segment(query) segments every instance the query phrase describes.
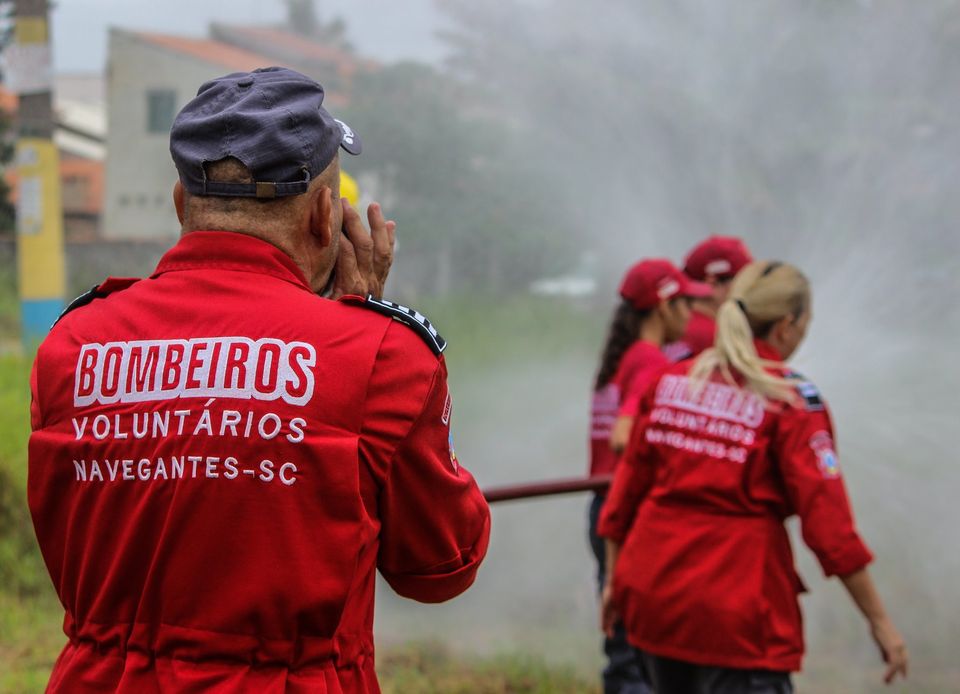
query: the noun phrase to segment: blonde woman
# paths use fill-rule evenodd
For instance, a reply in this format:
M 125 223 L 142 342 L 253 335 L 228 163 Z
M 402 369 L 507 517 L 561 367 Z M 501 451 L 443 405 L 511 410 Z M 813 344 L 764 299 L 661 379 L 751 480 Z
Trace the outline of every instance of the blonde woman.
M 765 261 L 748 264 L 735 278 L 729 299 L 718 309 L 716 344 L 694 361 L 681 362 L 665 372 L 645 397 L 627 450 L 600 516 L 599 534 L 607 539 L 608 580 L 604 590 L 602 622 L 605 630 L 618 618 L 624 622 L 630 643 L 641 650 L 657 694 L 786 694 L 793 691 L 789 673 L 799 670 L 804 649 L 798 594 L 805 589 L 795 569 L 785 518 L 797 513 L 801 519 L 803 539 L 814 552 L 827 576 L 839 576 L 865 618 L 886 662 L 885 681 L 907 674 L 907 652 L 902 638 L 886 612 L 866 567 L 873 557 L 857 533 L 837 459 L 830 413 L 815 386 L 787 369 L 784 364 L 802 342 L 811 319 L 810 284 L 799 270 L 781 262 Z

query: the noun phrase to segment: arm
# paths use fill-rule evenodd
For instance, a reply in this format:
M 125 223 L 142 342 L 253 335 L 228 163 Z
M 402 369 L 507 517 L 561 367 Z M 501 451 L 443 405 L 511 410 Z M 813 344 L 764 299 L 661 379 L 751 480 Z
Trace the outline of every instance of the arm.
M 620 453 L 625 450 L 629 442 L 634 423 L 641 409 L 645 397 L 652 385 L 658 381 L 658 377 L 669 364 L 665 361 L 642 364 L 633 367 L 626 380 L 617 419 L 611 432 L 610 445 L 615 452 Z
M 634 422 L 634 416 L 620 413 L 616 419 L 612 428 L 609 443 L 611 450 L 618 454 L 623 452 L 626 448 L 629 441 Z
M 605 581 L 602 589 L 601 606 L 601 629 L 609 638 L 613 637 L 614 626 L 619 619 L 619 614 L 613 601 L 613 576 L 620 550 L 620 543 L 607 539 L 605 543 Z
M 800 518 L 803 539 L 816 556 L 826 576 L 840 576 L 852 574 L 868 565 L 873 557 L 857 532 L 834 445 L 832 424 L 825 408 L 805 409 L 801 406 L 787 408 L 780 416 L 774 436 L 773 447 L 789 500 Z
M 872 636 L 880 649 L 883 660 L 888 665 L 883 679 L 888 684 L 892 682 L 898 674 L 905 678 L 908 670 L 908 654 L 903 638 L 887 614 L 868 569 L 864 568 L 851 574 L 840 577 L 851 598 L 869 623 Z
M 450 416 L 445 364 L 441 358 L 420 412 L 409 431 L 397 447 L 379 494 L 378 504 L 381 527 L 378 569 L 398 594 L 424 602 L 441 602 L 462 593 L 473 583 L 479 565 L 486 553 L 490 530 L 489 508 L 471 474 L 458 463 L 453 448 L 449 424 Z
M 857 534 L 834 447 L 832 425 L 826 407 L 818 404 L 812 407 L 790 408 L 782 415 L 777 432 L 776 447 L 780 468 L 790 500 L 800 516 L 804 541 L 814 552 L 827 576 L 838 575 L 854 602 L 870 623 L 872 633 L 888 666 L 884 680 L 890 682 L 899 674 L 907 676 L 907 653 L 903 639 L 887 615 L 867 568 L 873 557 Z
M 598 524 L 598 535 L 622 545 L 632 525 L 637 509 L 653 484 L 655 477 L 655 468 L 650 459 L 650 447 L 646 440 L 646 427 L 647 415 L 652 405 L 652 389 L 643 400 L 643 412 L 633 428 L 626 452 L 616 467 L 614 478 L 601 512 Z M 613 576 L 610 572 L 608 579 Z

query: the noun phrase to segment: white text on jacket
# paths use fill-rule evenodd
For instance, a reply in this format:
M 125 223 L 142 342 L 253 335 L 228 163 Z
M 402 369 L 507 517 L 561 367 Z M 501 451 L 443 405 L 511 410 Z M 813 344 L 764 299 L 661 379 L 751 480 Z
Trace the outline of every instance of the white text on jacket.
M 302 406 L 309 402 L 314 392 L 314 367 L 317 361 L 315 346 L 302 342 L 287 342 L 270 338 L 254 340 L 242 336 L 97 343 L 87 343 L 81 348 L 77 362 L 73 404 L 78 407 L 99 403 L 163 401 L 184 397 L 207 397 L 251 399 L 266 401 L 282 400 L 292 405 Z

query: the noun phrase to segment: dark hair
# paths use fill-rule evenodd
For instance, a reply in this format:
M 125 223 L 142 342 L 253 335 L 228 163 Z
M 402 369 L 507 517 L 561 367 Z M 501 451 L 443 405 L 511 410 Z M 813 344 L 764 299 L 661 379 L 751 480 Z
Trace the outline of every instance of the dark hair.
M 600 390 L 610 382 L 616 373 L 623 356 L 630 346 L 638 339 L 640 327 L 643 322 L 652 312 L 648 309 L 637 309 L 629 302 L 624 299 L 614 312 L 596 379 L 595 390 Z

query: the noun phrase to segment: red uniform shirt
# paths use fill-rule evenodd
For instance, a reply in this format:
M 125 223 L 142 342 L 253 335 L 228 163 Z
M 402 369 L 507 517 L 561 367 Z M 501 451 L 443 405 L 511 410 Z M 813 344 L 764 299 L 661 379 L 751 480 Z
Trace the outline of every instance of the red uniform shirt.
M 190 232 L 163 258 L 155 275 L 64 315 L 40 348 L 33 373 L 32 434 L 29 447 L 29 501 L 41 550 L 66 613 L 64 628 L 69 640 L 55 666 L 48 692 L 377 692 L 372 637 L 374 581 L 377 568 L 399 594 L 429 603 L 449 599 L 471 585 L 489 538 L 489 510 L 471 475 L 456 463 L 449 440 L 450 402 L 444 362 L 412 328 L 366 308 L 313 295 L 293 260 L 268 243 L 231 232 Z
M 827 575 L 847 575 L 865 566 L 872 558 L 856 531 L 835 452 L 830 416 L 812 383 L 797 385 L 803 402 L 796 406 L 768 405 L 751 392 L 715 379 L 696 392 L 686 376 L 693 362 L 687 361 L 670 368 L 645 397 L 627 452 L 618 469 L 600 518 L 599 534 L 622 544 L 614 579 L 615 598 L 632 644 L 658 655 L 706 665 L 788 671 L 799 670 L 803 649 L 801 614 L 796 594 L 802 590 L 783 520 L 795 513 L 800 516 L 804 540 L 813 550 Z M 761 357 L 780 359 L 770 347 L 758 342 Z
M 627 408 L 635 411 L 639 401 L 639 397 L 655 378 L 669 363 L 661 351 L 655 344 L 639 339 L 632 344 L 624 354 L 614 376 L 606 386 L 594 392 L 591 407 L 591 443 L 590 476 L 613 473 L 619 457 L 609 446 L 613 425 L 618 415 L 627 413 Z
M 680 340 L 666 345 L 663 350 L 670 362 L 677 362 L 697 356 L 705 350 L 713 346 L 715 338 L 716 324 L 714 318 L 694 309 L 691 313 L 684 335 Z

